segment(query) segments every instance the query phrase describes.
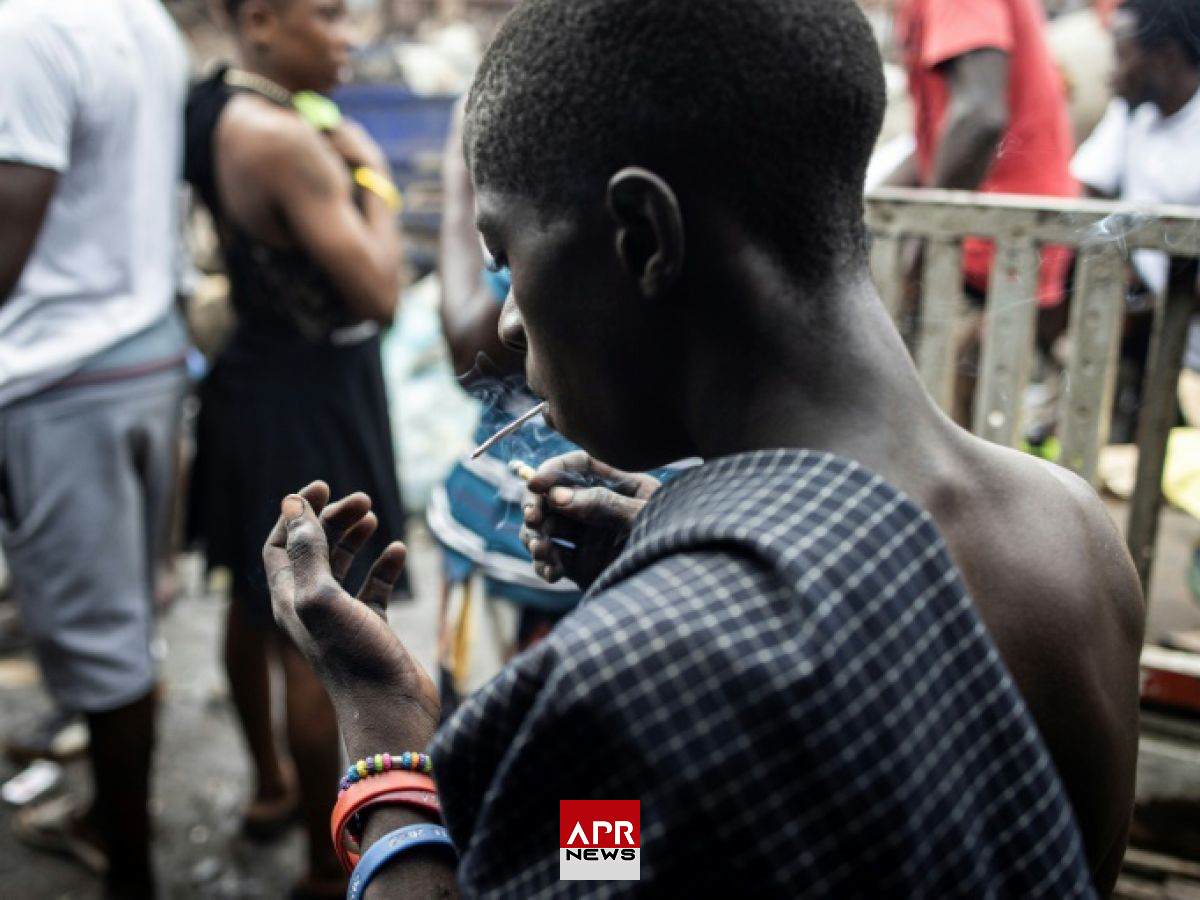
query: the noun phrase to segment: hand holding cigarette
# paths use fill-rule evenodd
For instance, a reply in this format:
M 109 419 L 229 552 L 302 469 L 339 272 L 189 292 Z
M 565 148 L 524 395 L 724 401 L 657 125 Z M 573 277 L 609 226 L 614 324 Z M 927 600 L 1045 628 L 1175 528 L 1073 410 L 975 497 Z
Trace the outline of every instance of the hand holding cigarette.
M 535 573 L 552 584 L 565 576 L 585 590 L 619 554 L 637 515 L 661 483 L 647 475 L 625 473 L 593 459 L 584 451 L 578 450 L 550 460 L 536 469 L 517 459 L 509 465 L 526 482 L 528 489 L 523 502 L 524 524 L 520 538 L 534 560 Z

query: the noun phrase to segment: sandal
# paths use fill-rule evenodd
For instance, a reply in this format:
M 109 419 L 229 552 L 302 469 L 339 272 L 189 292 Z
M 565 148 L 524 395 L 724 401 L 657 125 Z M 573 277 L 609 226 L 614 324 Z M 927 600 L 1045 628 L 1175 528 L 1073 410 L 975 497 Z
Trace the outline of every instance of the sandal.
M 104 875 L 108 869 L 108 859 L 104 849 L 86 834 L 82 819 L 74 799 L 68 796 L 60 796 L 41 804 L 28 807 L 17 812 L 12 821 L 13 835 L 23 843 L 35 849 L 57 854 L 73 860 L 80 864 L 96 875 Z

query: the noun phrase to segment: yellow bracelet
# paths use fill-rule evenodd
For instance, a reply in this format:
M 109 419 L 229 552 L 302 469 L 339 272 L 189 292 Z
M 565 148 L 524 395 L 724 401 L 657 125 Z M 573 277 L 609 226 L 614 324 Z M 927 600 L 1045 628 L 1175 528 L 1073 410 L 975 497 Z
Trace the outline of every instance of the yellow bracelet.
M 392 181 L 369 167 L 360 166 L 353 169 L 353 177 L 356 184 L 382 199 L 394 213 L 399 213 L 403 207 L 403 197 Z

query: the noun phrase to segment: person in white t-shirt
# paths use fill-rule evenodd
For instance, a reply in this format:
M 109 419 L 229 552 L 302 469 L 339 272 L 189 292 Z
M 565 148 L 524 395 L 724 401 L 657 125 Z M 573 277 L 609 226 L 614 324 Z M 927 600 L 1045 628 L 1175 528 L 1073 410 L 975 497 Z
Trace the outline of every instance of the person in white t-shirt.
M 1148 205 L 1164 204 L 1200 206 L 1200 168 L 1195 164 L 1200 152 L 1200 4 L 1193 0 L 1125 0 L 1114 20 L 1116 63 L 1113 98 L 1102 121 L 1074 157 L 1071 170 L 1090 195 Z M 1168 259 L 1163 253 L 1141 250 L 1133 254 L 1137 291 L 1149 297 L 1161 296 L 1167 287 Z M 1123 351 L 1127 357 L 1141 358 L 1148 343 L 1148 316 L 1133 322 Z M 1188 361 L 1200 361 L 1200 319 L 1194 318 L 1190 327 Z M 1132 397 L 1118 400 L 1118 421 L 1123 409 L 1137 407 L 1136 387 L 1141 381 L 1136 375 L 1131 380 Z
M 0 368 L 0 534 L 18 602 L 47 686 L 61 707 L 87 714 L 95 798 L 86 814 L 59 807 L 23 811 L 14 828 L 28 841 L 69 851 L 96 870 L 107 870 L 110 896 L 147 897 L 155 892 L 149 857 L 148 783 L 153 743 L 156 675 L 151 653 L 153 569 L 167 525 L 174 466 L 179 401 L 184 384 L 185 335 L 175 311 L 177 202 L 182 156 L 182 114 L 187 82 L 187 52 L 159 0 L 6 0 L 0 4 Z

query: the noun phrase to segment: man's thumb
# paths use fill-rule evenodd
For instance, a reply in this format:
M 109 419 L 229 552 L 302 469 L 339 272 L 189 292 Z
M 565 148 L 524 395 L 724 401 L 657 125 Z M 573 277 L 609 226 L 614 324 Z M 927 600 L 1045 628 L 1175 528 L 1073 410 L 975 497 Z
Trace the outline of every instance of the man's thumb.
M 548 504 L 553 510 L 581 523 L 600 527 L 621 528 L 629 527 L 646 502 L 624 496 L 604 487 L 582 488 L 555 487 L 547 493 Z
M 282 502 L 282 513 L 287 529 L 287 554 L 290 561 L 297 594 L 303 595 L 309 592 L 323 579 L 330 576 L 327 545 L 324 530 L 308 502 L 298 495 L 290 495 Z

